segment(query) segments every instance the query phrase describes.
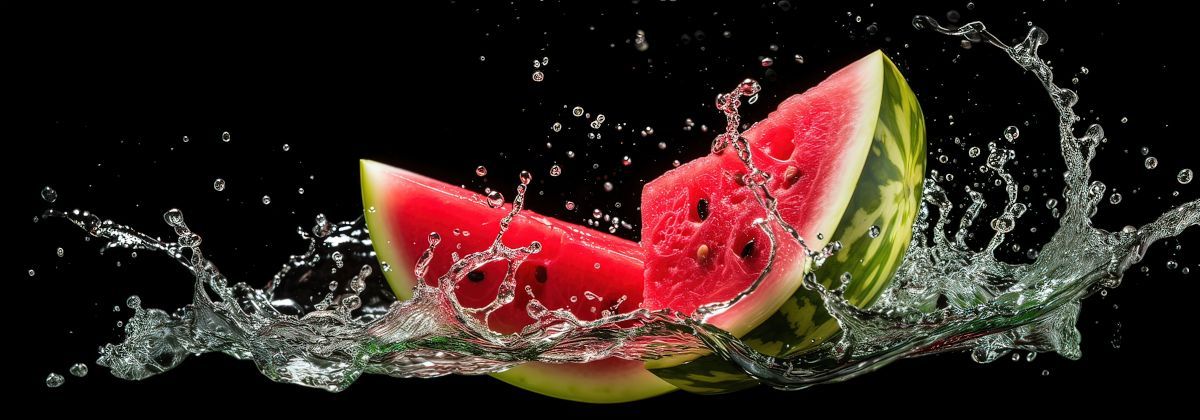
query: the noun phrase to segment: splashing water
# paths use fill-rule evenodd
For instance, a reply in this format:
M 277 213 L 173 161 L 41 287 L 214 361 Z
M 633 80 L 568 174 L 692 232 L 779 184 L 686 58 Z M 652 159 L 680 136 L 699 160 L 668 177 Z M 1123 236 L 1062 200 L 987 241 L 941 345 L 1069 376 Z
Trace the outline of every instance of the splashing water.
M 667 311 L 634 310 L 583 322 L 566 310 L 551 310 L 531 298 L 526 310 L 537 321 L 517 334 L 499 334 L 486 327 L 489 314 L 514 300 L 516 267 L 542 247 L 537 242 L 511 249 L 500 241 L 514 215 L 521 210 L 532 175 L 522 172 L 510 212 L 501 220 L 500 231 L 490 248 L 462 256 L 432 286 L 426 283 L 428 264 L 442 238 L 431 233 L 428 247 L 413 269 L 418 279 L 412 300 L 397 302 L 376 273 L 401 268 L 377 264 L 363 219 L 335 224 L 318 214 L 313 229 L 297 233 L 309 242 L 306 252 L 291 257 L 263 289 L 232 282 L 201 252 L 201 237 L 189 229 L 180 210 L 171 210 L 163 216 L 176 235 L 174 242 L 159 240 L 85 211 L 48 210 L 46 216 L 67 219 L 91 236 L 106 239 L 105 249 L 149 250 L 173 258 L 192 275 L 193 303 L 172 312 L 142 307 L 139 298 L 126 301 L 135 314 L 124 326 L 125 341 L 104 346 L 97 362 L 122 379 L 141 379 L 173 369 L 191 355 L 216 352 L 251 361 L 271 380 L 337 391 L 346 388 L 364 373 L 416 377 L 497 372 L 524 362 L 577 363 L 612 357 L 645 361 L 675 354 L 711 352 L 735 364 L 763 383 L 783 390 L 855 377 L 898 359 L 953 350 L 969 350 L 976 361 L 993 361 L 1015 350 L 1057 353 L 1078 359 L 1080 334 L 1075 326 L 1081 298 L 1120 284 L 1122 273 L 1156 241 L 1200 224 L 1200 199 L 1187 202 L 1146 225 L 1109 232 L 1091 226 L 1091 219 L 1104 195 L 1105 185 L 1092 179 L 1089 164 L 1105 134 L 1099 125 L 1089 126 L 1081 137 L 1075 135 L 1077 93 L 1058 87 L 1036 50 L 1048 40 L 1045 32 L 1035 26 L 1021 43 L 1006 46 L 978 21 L 951 29 L 921 15 L 912 22 L 917 27 L 996 46 L 1043 84 L 1058 112 L 1060 150 L 1067 168 L 1059 228 L 1031 264 L 1001 262 L 994 254 L 1027 209 L 1018 199 L 1020 188 L 1004 167 L 1016 154 L 994 143 L 988 144 L 985 171 L 994 174 L 1007 195 L 1001 213 L 986 224 L 993 232 L 989 243 L 978 251 L 966 245 L 969 236 L 986 204 L 982 192 L 968 189 L 969 203 L 952 238 L 947 232 L 953 201 L 933 177 L 925 181 L 923 202 L 909 250 L 891 284 L 876 303 L 865 309 L 853 306 L 836 290 L 826 289 L 812 272 L 805 279 L 804 286 L 817 292 L 843 332 L 837 338 L 798 355 L 782 359 L 765 355 L 704 321 L 753 291 L 754 285 L 734 299 L 705 306 L 694 318 Z M 759 86 L 750 79 L 717 100 L 728 121 L 727 131 L 713 140 L 713 154 L 731 146 L 750 170 L 745 182 L 767 212 L 754 223 L 768 233 L 773 254 L 779 240 L 804 240 L 773 211 L 773 198 L 762 188 L 763 174 L 750 162 L 750 150 L 738 130 L 740 97 L 756 98 Z M 458 303 L 453 287 L 470 272 L 496 260 L 508 262 L 509 269 L 492 303 L 479 308 L 467 308 Z M 807 252 L 818 261 L 837 251 L 836 247 Z M 50 375 L 47 386 L 61 385 L 61 375 Z M 1046 205 L 1059 212 L 1058 200 L 1051 199 Z M 1005 138 L 1013 141 L 1018 135 L 1014 129 Z M 349 265 L 359 270 L 332 270 Z

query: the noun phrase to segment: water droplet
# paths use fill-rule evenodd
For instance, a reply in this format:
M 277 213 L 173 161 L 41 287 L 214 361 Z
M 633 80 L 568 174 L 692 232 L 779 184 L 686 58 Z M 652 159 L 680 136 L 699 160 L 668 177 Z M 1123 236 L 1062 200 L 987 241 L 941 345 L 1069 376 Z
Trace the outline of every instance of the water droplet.
M 568 210 L 574 210 L 575 208 L 576 207 L 574 202 L 570 201 L 566 201 L 565 204 L 565 208 Z
M 599 269 L 600 267 L 600 262 L 599 264 L 598 262 L 593 265 L 594 269 Z
M 944 155 L 940 155 L 937 159 L 940 163 L 947 163 L 949 160 L 948 156 Z
M 551 130 L 555 132 L 560 132 L 562 129 L 562 124 L 558 122 L 556 122 L 551 125 Z
M 1183 267 L 1181 271 L 1182 274 L 1186 275 L 1190 273 L 1190 268 L 1186 267 Z
M 673 160 L 672 164 L 674 168 L 675 167 L 679 167 L 681 164 L 682 163 L 678 160 Z
M 371 206 L 369 207 L 368 208 L 368 212 L 372 213 L 376 213 L 377 210 L 375 206 Z
M 774 64 L 774 60 L 770 57 L 765 57 L 761 59 L 761 66 L 764 67 L 769 67 L 773 65 Z
M 583 108 L 579 106 L 577 106 L 572 109 L 572 113 L 575 117 L 579 117 L 583 116 L 584 112 Z
M 1173 260 L 1169 260 L 1168 262 L 1167 260 L 1166 266 L 1168 269 L 1173 270 L 1177 268 L 1178 267 L 1178 263 L 1177 262 Z
M 598 219 L 602 217 L 603 215 L 602 211 L 599 209 L 594 209 L 592 213 L 592 215 L 594 219 Z
M 1122 117 L 1120 120 L 1121 123 L 1124 124 L 1128 123 L 1129 119 L 1126 117 Z
M 190 142 L 190 138 L 187 136 L 183 136 L 182 138 L 182 142 L 186 143 Z
M 224 142 L 229 142 L 231 141 L 231 137 L 230 133 L 227 131 L 221 134 L 221 140 Z
M 1180 171 L 1177 175 L 1177 181 L 1181 184 L 1188 184 L 1192 181 L 1193 177 L 1193 170 L 1185 168 Z
M 137 295 L 130 295 L 126 301 L 126 305 L 128 308 L 136 310 L 141 308 L 141 302 L 142 304 L 141 298 Z
M 57 200 L 58 196 L 57 192 L 49 186 L 45 186 L 41 191 L 41 196 L 45 201 L 49 203 L 53 203 Z
M 622 160 L 623 167 L 624 166 L 630 166 L 632 163 L 632 161 L 630 157 L 628 156 L 624 156 Z
M 981 153 L 981 149 L 978 147 L 971 147 L 968 151 L 968 153 L 969 157 L 973 158 L 978 157 Z
M 739 84 L 738 89 L 739 94 L 749 97 L 758 94 L 761 90 L 761 86 L 757 80 L 749 78 L 745 79 Z
M 56 373 L 51 373 L 45 378 L 45 383 L 48 388 L 56 388 L 61 386 L 65 382 L 65 378 L 61 375 Z
M 88 370 L 89 370 L 87 365 L 83 363 L 76 363 L 69 368 L 69 373 L 74 376 L 79 377 L 84 377 L 88 374 Z
M 262 203 L 265 205 L 269 205 L 271 202 L 271 198 L 268 196 L 270 195 L 264 195 L 262 198 Z
M 603 184 L 603 188 L 605 192 L 611 192 L 613 189 L 613 184 L 610 182 L 606 182 Z
M 1155 157 L 1151 156 L 1146 158 L 1144 164 L 1147 169 L 1154 169 L 1157 167 L 1158 163 L 1157 159 Z
M 297 189 L 298 194 L 303 195 L 305 193 L 305 189 L 302 187 L 301 187 Z
M 475 170 L 475 174 L 480 177 L 486 176 L 488 172 L 487 168 L 485 166 L 479 165 Z
M 121 310 L 122 309 L 118 306 L 113 306 L 113 312 L 120 312 Z
M 667 146 L 666 142 L 659 142 L 658 145 L 657 145 L 660 150 L 664 150 L 668 147 Z
M 1116 193 L 1114 192 L 1110 197 L 1110 203 L 1115 205 L 1120 203 L 1122 199 L 1122 195 L 1120 193 Z
M 220 178 L 216 178 L 213 184 L 213 186 L 214 190 L 219 192 L 224 190 L 226 186 L 226 181 Z
M 31 277 L 35 276 L 36 274 L 35 270 L 33 269 L 29 269 L 28 271 L 28 275 Z
M 1057 199 L 1051 198 L 1046 201 L 1046 208 L 1049 209 L 1053 209 L 1057 207 L 1058 201 Z
M 996 231 L 1002 233 L 1007 233 L 1012 231 L 1015 226 L 1015 221 L 1011 217 L 1006 215 L 1002 215 L 1001 217 L 998 217 L 992 220 L 991 227 Z
M 803 56 L 800 54 L 795 54 L 793 58 L 796 63 L 800 64 L 804 64 L 805 60 Z
M 519 179 L 522 185 L 528 185 L 532 180 L 532 175 L 530 172 L 522 170 L 519 174 Z
M 876 238 L 880 235 L 881 231 L 880 227 L 875 225 L 871 225 L 868 231 L 868 236 L 872 238 Z
M 574 158 L 575 156 L 575 152 L 569 150 L 568 152 L 567 150 L 567 157 L 570 158 Z
M 357 295 L 349 295 L 341 298 L 341 305 L 345 310 L 352 311 L 358 309 L 361 305 L 361 298 Z
M 491 191 L 487 196 L 487 203 L 489 207 L 493 208 L 497 208 L 503 205 L 504 201 L 504 196 L 498 191 Z
M 1048 376 L 1050 375 L 1050 371 L 1048 370 L 1043 370 L 1042 372 L 1042 376 Z
M 1014 142 L 1020 135 L 1018 127 L 1014 126 L 1010 126 L 1005 129 L 1004 134 L 1004 138 L 1010 142 Z
M 562 174 L 562 170 L 560 166 L 555 164 L 556 165 L 552 165 L 549 171 L 550 176 L 555 177 L 556 177 Z
M 540 71 L 537 71 L 533 72 L 531 77 L 534 82 L 542 82 L 544 79 L 544 73 Z
M 290 145 L 285 143 L 285 144 L 282 145 L 282 150 L 285 151 L 285 152 L 290 150 Z
M 1140 150 L 1141 154 L 1144 156 L 1148 155 L 1150 153 L 1150 149 L 1147 147 L 1143 146 Z

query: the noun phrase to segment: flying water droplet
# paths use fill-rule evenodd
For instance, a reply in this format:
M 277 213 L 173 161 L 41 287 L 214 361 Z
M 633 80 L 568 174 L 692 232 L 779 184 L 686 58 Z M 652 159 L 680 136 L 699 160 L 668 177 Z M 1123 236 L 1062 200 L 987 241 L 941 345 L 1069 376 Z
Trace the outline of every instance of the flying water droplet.
M 222 141 L 227 143 L 231 141 L 231 137 L 230 132 L 226 131 L 221 134 L 221 139 Z
M 1014 142 L 1020 135 L 1018 127 L 1014 126 L 1010 126 L 1005 129 L 1004 134 L 1004 138 L 1010 142 Z
M 56 388 L 61 386 L 65 383 L 65 379 L 62 375 L 55 373 L 51 373 L 45 378 L 45 383 L 48 388 Z
M 69 368 L 69 373 L 74 376 L 79 377 L 85 377 L 88 373 L 89 370 L 87 365 L 83 363 L 76 363 Z
M 566 201 L 565 204 L 565 208 L 568 210 L 574 210 L 576 206 L 574 202 L 570 201 Z
M 606 182 L 603 184 L 603 188 L 605 192 L 611 192 L 613 189 L 614 188 L 612 183 L 610 182 Z
M 1188 184 L 1192 181 L 1193 177 L 1193 170 L 1185 168 L 1180 171 L 1177 175 L 1177 180 L 1180 184 L 1184 184 L 1184 185 Z
M 868 236 L 871 238 L 876 238 L 880 235 L 881 231 L 880 227 L 876 225 L 871 225 L 868 231 Z
M 584 110 L 581 106 L 577 106 L 572 109 L 572 115 L 576 117 L 580 117 L 584 115 Z
M 271 202 L 271 198 L 268 196 L 270 195 L 264 195 L 262 198 L 262 203 L 265 205 L 269 205 Z
M 1152 157 L 1147 157 L 1144 162 L 1146 169 L 1155 169 L 1158 165 L 1158 161 L 1155 157 L 1151 156 Z
M 504 201 L 504 196 L 498 191 L 491 191 L 487 196 L 487 203 L 489 207 L 493 208 L 497 208 L 503 205 Z
M 221 178 L 218 178 L 214 180 L 213 186 L 214 190 L 220 192 L 224 190 L 226 186 L 226 181 Z
M 549 171 L 550 176 L 555 177 L 556 177 L 562 174 L 562 170 L 560 166 L 555 164 L 556 165 L 552 165 Z
M 532 73 L 531 77 L 534 82 L 542 82 L 544 79 L 544 73 L 540 71 L 536 71 Z
M 486 176 L 488 172 L 487 168 L 485 166 L 479 165 L 475 170 L 475 174 L 480 177 Z
M 58 196 L 57 192 L 49 186 L 45 186 L 41 191 L 41 195 L 42 199 L 48 203 L 53 203 L 57 200 Z

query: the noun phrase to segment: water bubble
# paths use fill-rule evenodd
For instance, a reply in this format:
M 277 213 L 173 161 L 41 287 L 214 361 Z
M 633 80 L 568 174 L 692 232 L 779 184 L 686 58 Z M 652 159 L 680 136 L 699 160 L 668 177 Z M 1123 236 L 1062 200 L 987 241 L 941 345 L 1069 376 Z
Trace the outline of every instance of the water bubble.
M 614 188 L 612 183 L 610 182 L 606 182 L 603 184 L 603 188 L 605 192 L 611 192 L 613 189 Z
M 657 145 L 660 150 L 665 150 L 667 147 L 667 143 L 665 142 L 659 142 L 658 145 Z
M 182 142 L 186 143 L 190 142 L 190 138 L 186 135 L 182 137 Z
M 575 152 L 569 150 L 568 152 L 567 150 L 567 157 L 570 158 L 574 158 L 575 156 Z
M 1010 142 L 1015 141 L 1020 135 L 1018 127 L 1014 126 L 1010 126 L 1005 129 L 1004 134 L 1004 138 Z
M 681 164 L 682 163 L 678 160 L 673 160 L 672 165 L 674 167 L 679 167 Z
M 998 217 L 992 220 L 991 227 L 996 231 L 1000 233 L 1006 233 L 1010 232 L 1014 229 L 1015 225 L 1015 221 L 1010 216 L 1006 215 L 1002 215 L 1001 217 Z
M 1150 153 L 1150 149 L 1147 147 L 1143 146 L 1140 150 L 1141 154 L 1144 156 L 1148 155 Z
M 301 187 L 297 189 L 298 194 L 303 195 L 305 193 L 305 189 L 302 187 Z
M 1178 267 L 1178 263 L 1177 262 L 1173 260 L 1169 260 L 1168 262 L 1167 260 L 1166 266 L 1168 269 L 1173 270 L 1177 268 Z
M 83 363 L 77 363 L 72 365 L 69 369 L 69 373 L 74 376 L 79 377 L 84 377 L 88 374 L 88 370 L 89 370 L 87 365 Z
M 978 157 L 981 153 L 981 149 L 978 147 L 971 147 L 968 151 L 968 155 L 973 158 Z
M 1120 193 L 1116 193 L 1114 192 L 1110 197 L 1110 203 L 1115 205 L 1120 203 L 1122 199 L 1122 195 Z
M 774 60 L 770 57 L 763 57 L 760 62 L 762 67 L 769 67 L 773 65 L 774 64 Z
M 1043 375 L 1041 376 L 1048 376 L 1050 375 L 1050 371 L 1048 370 L 1043 370 L 1041 374 Z
M 632 161 L 630 157 L 628 156 L 624 156 L 622 160 L 623 167 L 624 166 L 630 166 L 632 163 Z
M 28 272 L 28 276 L 32 277 L 36 275 L 36 273 L 34 269 L 29 269 Z
M 475 170 L 475 174 L 480 177 L 486 176 L 488 172 L 487 168 L 485 166 L 479 165 Z
M 49 186 L 45 186 L 41 191 L 41 195 L 42 199 L 48 203 L 53 203 L 57 200 L 58 196 L 57 192 Z
M 583 116 L 584 112 L 583 108 L 579 106 L 577 106 L 572 109 L 572 113 L 575 117 L 579 117 Z
M 947 163 L 949 160 L 948 156 L 944 155 L 940 155 L 937 159 L 940 163 Z
M 533 72 L 531 77 L 534 82 L 542 82 L 544 79 L 544 73 L 540 71 L 537 71 Z
M 118 306 L 113 306 L 113 312 L 120 312 L 121 310 L 122 309 Z
M 214 190 L 219 192 L 224 190 L 226 186 L 226 181 L 221 178 L 218 178 L 214 180 L 213 186 Z
M 599 209 L 594 209 L 592 213 L 592 217 L 595 219 L 599 219 L 603 216 L 603 212 Z
M 800 54 L 795 54 L 793 58 L 796 63 L 800 64 L 804 64 L 805 60 L 803 56 Z
M 502 194 L 498 191 L 491 191 L 487 196 L 487 203 L 489 207 L 493 208 L 497 208 L 504 204 L 504 198 Z
M 561 167 L 559 165 L 555 164 L 556 165 L 552 165 L 549 171 L 550 176 L 555 177 L 561 175 L 562 171 Z
M 558 122 L 556 122 L 551 125 L 551 130 L 555 132 L 560 132 L 562 129 L 562 124 Z
M 286 144 L 286 143 L 282 145 L 282 150 L 285 151 L 285 152 L 290 150 L 290 148 L 289 144 Z
M 45 378 L 45 383 L 48 388 L 56 388 L 61 386 L 65 382 L 65 378 L 61 375 L 56 373 L 51 373 Z
M 868 231 L 868 236 L 871 238 L 876 238 L 880 235 L 881 231 L 880 227 L 876 225 L 871 225 Z
M 1122 117 L 1120 120 L 1121 123 L 1124 124 L 1128 123 L 1129 120 L 1128 117 Z
M 137 295 L 132 295 L 127 298 L 126 302 L 126 306 L 131 309 L 140 309 L 142 304 L 141 298 Z
M 56 255 L 59 257 L 63 257 L 64 255 L 64 248 L 60 247 L 59 246 L 56 250 Z
M 262 203 L 265 205 L 269 205 L 271 202 L 271 198 L 268 196 L 270 195 L 264 195 L 262 198 Z
M 231 141 L 231 137 L 230 132 L 226 131 L 221 134 L 221 139 L 223 142 L 227 142 L 227 143 Z
M 565 204 L 565 208 L 568 210 L 574 210 L 576 206 L 574 202 L 570 201 L 566 201 Z
M 1192 181 L 1193 177 L 1193 170 L 1185 168 L 1180 171 L 1177 175 L 1177 181 L 1181 184 L 1188 184 Z
M 1144 164 L 1147 169 L 1154 169 L 1157 167 L 1158 163 L 1157 159 L 1155 157 L 1151 156 L 1146 158 Z

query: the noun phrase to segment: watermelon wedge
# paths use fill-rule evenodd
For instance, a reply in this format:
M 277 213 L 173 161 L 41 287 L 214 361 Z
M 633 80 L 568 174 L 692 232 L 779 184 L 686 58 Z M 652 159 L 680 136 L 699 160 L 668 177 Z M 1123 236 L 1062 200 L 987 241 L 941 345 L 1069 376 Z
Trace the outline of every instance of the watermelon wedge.
M 428 282 L 435 285 L 437 275 L 446 272 L 452 263 L 452 251 L 462 255 L 488 248 L 499 231 L 499 222 L 512 207 L 489 208 L 483 196 L 424 176 L 364 159 L 361 163 L 362 188 L 367 225 L 385 275 L 396 296 L 410 299 L 415 280 L 411 269 L 426 247 L 429 232 L 439 232 L 442 240 L 430 264 Z M 536 239 L 543 247 L 517 269 L 517 291 L 530 287 L 540 302 L 552 309 L 566 308 L 583 320 L 595 320 L 607 309 L 627 312 L 636 309 L 642 302 L 642 251 L 637 243 L 525 211 L 516 215 L 503 239 L 508 246 L 525 246 Z M 675 388 L 644 369 L 642 362 L 607 359 L 585 364 L 561 364 L 527 363 L 493 376 L 511 384 L 549 396 L 585 402 L 608 403 L 638 400 L 671 391 Z M 483 307 L 494 299 L 507 265 L 497 261 L 471 273 L 458 285 L 457 298 L 466 307 Z M 514 301 L 489 316 L 489 329 L 510 334 L 533 322 L 525 310 L 529 295 L 518 292 Z
M 785 100 L 772 114 L 742 134 L 749 140 L 754 166 L 770 174 L 769 191 L 778 201 L 778 214 L 800 232 L 810 250 L 818 250 L 833 238 L 842 242 L 842 250 L 815 273 L 828 287 L 848 272 L 851 279 L 845 295 L 854 305 L 867 306 L 877 297 L 896 270 L 908 246 L 921 195 L 925 163 L 924 123 L 919 104 L 897 68 L 878 50 L 835 73 L 813 89 Z M 642 244 L 646 253 L 644 308 L 669 308 L 690 314 L 706 303 L 728 301 L 753 283 L 766 266 L 770 239 L 751 222 L 767 214 L 741 179 L 747 171 L 732 149 L 685 163 L 645 185 L 642 194 Z M 802 248 L 779 228 L 774 230 L 779 243 L 774 267 L 756 291 L 708 321 L 772 355 L 789 355 L 810 348 L 838 333 L 837 324 L 827 315 L 817 295 L 800 287 L 804 274 L 813 267 Z M 725 392 L 754 384 L 743 372 L 711 355 L 682 365 L 652 371 L 682 389 L 702 393 Z M 675 358 L 650 364 L 655 369 L 688 361 Z

